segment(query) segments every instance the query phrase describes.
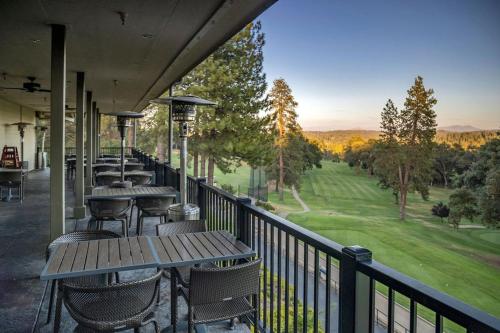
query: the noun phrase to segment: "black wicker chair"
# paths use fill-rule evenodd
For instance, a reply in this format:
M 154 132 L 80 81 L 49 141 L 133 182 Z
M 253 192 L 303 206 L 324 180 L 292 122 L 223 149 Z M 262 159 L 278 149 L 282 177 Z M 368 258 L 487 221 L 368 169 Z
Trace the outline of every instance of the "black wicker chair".
M 160 289 L 161 272 L 158 272 L 154 275 L 142 280 L 120 283 L 101 287 L 74 285 L 70 283 L 64 283 L 62 287 L 64 303 L 68 311 L 73 318 L 79 325 L 91 330 L 100 331 L 118 331 L 132 329 L 138 332 L 139 328 L 151 323 L 155 326 L 155 332 L 160 333 L 158 324 L 155 318 L 155 313 L 156 299 Z
M 183 292 L 187 295 L 188 309 L 188 333 L 193 332 L 194 325 L 210 323 L 225 320 L 231 320 L 238 317 L 243 317 L 248 322 L 253 322 L 254 332 L 258 331 L 256 322 L 258 307 L 259 279 L 261 259 L 238 265 L 220 268 L 195 267 L 191 269 L 190 286 L 189 290 L 184 288 Z
M 144 167 L 144 165 L 142 164 L 135 164 L 137 163 L 130 164 L 126 163 L 128 164 L 125 164 L 125 171 L 142 171 Z
M 154 196 L 136 196 L 134 205 L 138 208 L 137 219 L 137 225 L 136 229 L 137 235 L 142 235 L 143 229 L 143 224 L 144 218 L 151 217 L 159 217 L 161 224 L 162 220 L 166 223 L 168 214 L 168 209 L 175 201 L 175 197 L 168 195 L 156 195 Z
M 91 229 L 91 223 L 95 221 L 97 230 L 102 230 L 104 220 L 105 221 L 122 221 L 122 230 L 124 237 L 128 237 L 128 214 L 130 210 L 132 202 L 131 198 L 114 198 L 110 197 L 108 198 L 92 198 L 88 200 L 91 217 L 89 220 L 87 229 Z
M 3 191 L 4 187 L 8 192 L 10 196 L 11 189 L 17 189 L 19 199 L 22 204 L 24 197 L 24 175 L 21 171 L 19 172 L 4 172 L 0 173 L 0 199 L 4 198 L 3 197 Z
M 113 183 L 121 180 L 121 179 L 120 175 L 110 174 L 104 174 L 100 173 L 102 174 L 97 174 L 95 178 L 96 178 L 96 185 L 99 186 L 109 186 L 113 184 Z
M 85 241 L 103 239 L 116 238 L 120 238 L 120 235 L 110 231 L 76 231 L 67 233 L 60 236 L 54 240 L 47 246 L 46 253 L 46 261 L 48 260 L 51 254 L 55 249 L 55 248 L 61 244 L 66 243 L 81 241 Z M 51 317 L 53 305 L 56 284 L 57 280 L 52 280 L 50 294 L 49 304 L 48 306 L 47 323 L 49 323 Z M 83 278 L 79 279 L 79 278 L 72 279 L 75 283 L 79 282 L 82 284 L 87 284 L 91 280 L 95 281 L 101 277 L 97 276 L 89 276 L 91 277 Z M 119 281 L 118 272 L 115 275 L 117 281 Z M 45 298 L 45 292 L 43 296 Z
M 118 171 L 119 168 L 113 165 L 108 164 L 104 164 L 102 165 L 97 165 L 94 167 L 94 171 L 97 175 L 97 173 L 113 171 Z
M 131 181 L 134 186 L 139 185 L 144 185 L 151 184 L 152 180 L 152 175 L 144 174 L 130 174 L 125 176 L 126 180 Z

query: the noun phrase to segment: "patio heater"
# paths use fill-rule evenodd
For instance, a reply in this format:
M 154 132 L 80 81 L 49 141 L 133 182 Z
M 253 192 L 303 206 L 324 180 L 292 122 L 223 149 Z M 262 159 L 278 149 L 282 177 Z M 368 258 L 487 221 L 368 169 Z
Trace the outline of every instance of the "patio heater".
M 47 126 L 36 126 L 35 128 L 39 130 L 42 133 L 41 146 L 40 156 L 37 156 L 38 162 L 39 160 L 39 165 L 40 169 L 45 169 L 46 167 L 45 147 L 45 143 L 46 135 L 48 128 Z
M 121 141 L 120 148 L 121 148 L 120 153 L 120 160 L 121 166 L 120 177 L 120 182 L 112 185 L 118 187 L 128 187 L 126 188 L 132 187 L 132 183 L 128 181 L 125 181 L 124 175 L 124 171 L 125 157 L 124 151 L 126 132 L 127 128 L 132 126 L 130 120 L 144 117 L 144 114 L 126 111 L 117 112 L 110 113 L 107 115 L 117 116 L 117 126 L 120 132 Z
M 194 121 L 196 113 L 196 105 L 215 105 L 216 103 L 194 96 L 171 96 L 173 97 L 159 98 L 151 101 L 150 103 L 167 105 L 171 105 L 172 120 L 179 123 L 180 151 L 180 203 L 170 206 L 169 211 L 169 216 L 171 220 L 178 221 L 199 219 L 199 207 L 192 203 L 187 202 L 187 138 L 189 134 L 189 123 Z
M 34 125 L 32 124 L 27 122 L 20 121 L 9 125 L 16 126 L 17 126 L 20 135 L 21 147 L 21 169 L 23 169 L 24 165 L 24 138 L 25 130 L 27 126 Z

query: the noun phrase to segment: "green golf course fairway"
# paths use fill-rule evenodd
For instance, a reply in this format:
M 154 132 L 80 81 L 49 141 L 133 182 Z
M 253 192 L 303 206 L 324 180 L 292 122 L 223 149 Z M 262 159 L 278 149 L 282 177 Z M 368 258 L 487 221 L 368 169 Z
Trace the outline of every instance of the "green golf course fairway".
M 439 201 L 447 202 L 451 190 L 439 188 L 431 188 L 429 201 L 425 201 L 417 194 L 408 194 L 407 221 L 399 220 L 399 210 L 390 191 L 378 188 L 376 177 L 370 177 L 364 172 L 349 168 L 347 164 L 322 161 L 323 168 L 307 171 L 303 178 L 299 195 L 310 208 L 312 212 L 302 213 L 302 207 L 293 197 L 289 189 L 285 190 L 284 201 L 280 203 L 278 193 L 269 191 L 269 201 L 278 210 L 274 213 L 284 216 L 289 220 L 343 245 L 361 245 L 371 250 L 375 259 L 403 273 L 495 316 L 500 317 L 500 230 L 482 229 L 465 229 L 455 230 L 436 217 L 432 216 L 430 210 L 433 204 Z M 250 167 L 243 165 L 230 174 L 224 174 L 215 168 L 215 178 L 218 184 L 231 184 L 236 189 L 239 184 L 242 196 L 247 191 L 250 172 Z M 470 225 L 471 221 L 461 221 Z M 189 173 L 193 170 L 190 164 Z
M 299 195 L 312 211 L 307 213 L 291 213 L 286 216 L 289 220 L 339 243 L 343 245 L 360 245 L 371 250 L 375 259 L 397 270 L 498 317 L 500 313 L 500 230 L 480 229 L 466 229 L 454 230 L 445 223 L 441 223 L 439 218 L 432 216 L 430 211 L 432 204 L 441 200 L 447 202 L 450 191 L 445 189 L 432 188 L 429 201 L 425 201 L 417 194 L 409 195 L 406 221 L 399 220 L 399 211 L 391 192 L 380 189 L 375 178 L 350 168 L 344 163 L 334 163 L 323 161 L 323 168 L 308 171 L 303 179 Z M 297 212 L 297 206 L 293 204 L 292 210 Z

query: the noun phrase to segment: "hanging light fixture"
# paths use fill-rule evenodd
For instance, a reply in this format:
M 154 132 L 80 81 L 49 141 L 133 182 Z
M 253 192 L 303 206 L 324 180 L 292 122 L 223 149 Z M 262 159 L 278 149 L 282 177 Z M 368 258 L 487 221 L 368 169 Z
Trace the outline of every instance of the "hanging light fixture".
M 153 99 L 150 103 L 164 105 L 172 105 L 172 119 L 179 123 L 179 135 L 181 143 L 180 152 L 180 191 L 181 203 L 169 207 L 169 217 L 174 220 L 186 220 L 199 218 L 199 207 L 192 203 L 187 203 L 187 177 L 186 173 L 187 167 L 187 138 L 189 134 L 189 123 L 195 120 L 197 105 L 206 106 L 211 105 L 215 105 L 216 103 L 194 96 L 174 96 L 170 97 Z

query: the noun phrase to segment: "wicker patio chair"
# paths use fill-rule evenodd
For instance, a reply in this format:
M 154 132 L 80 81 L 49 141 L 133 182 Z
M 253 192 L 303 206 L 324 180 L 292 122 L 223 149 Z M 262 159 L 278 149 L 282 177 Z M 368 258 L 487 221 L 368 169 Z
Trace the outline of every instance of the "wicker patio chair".
M 141 164 L 125 164 L 125 171 L 142 171 L 144 166 Z
M 175 202 L 175 198 L 170 195 L 155 195 L 153 196 L 137 196 L 134 203 L 138 210 L 137 215 L 137 224 L 136 229 L 137 235 L 142 235 L 143 229 L 144 218 L 151 217 L 160 217 L 160 223 L 167 221 L 168 212 L 168 208 Z
M 249 322 L 254 322 L 254 332 L 257 332 L 257 325 L 256 321 L 258 308 L 257 296 L 259 292 L 259 276 L 261 259 L 246 263 L 222 268 L 218 267 L 216 268 L 196 267 L 191 269 L 191 282 L 189 290 L 183 290 L 187 294 L 188 304 L 188 333 L 193 332 L 194 325 L 199 324 L 203 324 L 242 317 Z
M 18 193 L 18 198 L 22 204 L 24 197 L 24 176 L 22 172 L 2 172 L 0 175 L 0 199 L 4 198 L 3 197 L 3 188 L 7 189 L 7 191 L 11 191 L 13 189 L 17 189 Z
M 113 184 L 113 182 L 120 181 L 121 179 L 120 175 L 106 174 L 99 174 L 97 175 L 96 176 L 96 185 L 99 186 L 109 186 Z
M 73 178 L 74 175 L 76 170 L 76 161 L 74 160 L 67 160 L 66 163 L 67 178 L 69 179 Z
M 94 167 L 94 171 L 96 174 L 101 172 L 116 171 L 118 170 L 118 168 L 112 165 L 98 165 Z
M 158 272 L 152 276 L 142 280 L 120 283 L 101 287 L 74 285 L 70 283 L 64 283 L 62 288 L 64 303 L 69 313 L 76 322 L 81 326 L 88 329 L 98 331 L 118 331 L 132 329 L 138 332 L 139 328 L 151 323 L 155 326 L 155 332 L 160 333 L 158 324 L 155 318 L 155 312 L 156 300 L 160 287 L 161 272 Z
M 132 202 L 132 198 L 114 198 L 110 197 L 108 198 L 92 198 L 88 200 L 91 217 L 89 220 L 87 229 L 90 229 L 92 221 L 95 221 L 97 230 L 102 230 L 104 220 L 105 221 L 122 221 L 122 230 L 124 237 L 128 237 L 128 214 L 130 210 Z
M 152 175 L 146 174 L 130 174 L 130 175 L 125 176 L 126 180 L 131 181 L 134 186 L 137 185 L 146 185 L 151 183 L 152 179 Z
M 66 233 L 53 240 L 46 248 L 46 260 L 47 262 L 51 254 L 60 244 L 80 241 L 84 241 L 115 238 L 120 238 L 120 235 L 110 231 L 76 231 L 74 232 Z M 57 280 L 52 280 L 50 294 L 49 304 L 48 306 L 47 323 L 49 323 L 51 317 L 53 305 L 56 284 Z M 92 282 L 96 282 L 101 276 L 91 276 L 84 278 L 75 278 L 71 280 L 75 282 L 79 282 L 82 284 L 87 284 Z M 117 272 L 115 276 L 117 281 L 120 279 Z M 44 294 L 42 298 L 46 297 L 44 292 Z

